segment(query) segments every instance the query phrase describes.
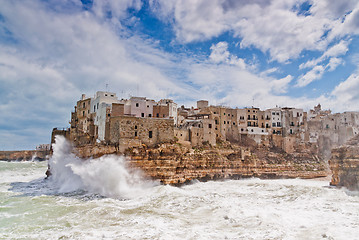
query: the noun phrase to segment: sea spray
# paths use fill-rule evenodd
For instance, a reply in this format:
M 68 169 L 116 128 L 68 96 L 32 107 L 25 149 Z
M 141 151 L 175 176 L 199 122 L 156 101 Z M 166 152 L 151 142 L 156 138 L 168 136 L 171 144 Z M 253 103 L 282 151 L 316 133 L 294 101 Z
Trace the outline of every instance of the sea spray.
M 113 155 L 108 155 L 93 159 L 82 159 L 73 154 L 71 145 L 63 136 L 56 136 L 56 142 L 53 146 L 53 156 L 49 159 L 49 164 L 51 171 L 51 175 L 49 178 L 49 183 L 60 193 L 64 193 L 78 191 L 82 190 L 91 193 L 114 198 L 131 198 L 139 194 L 148 188 L 158 184 L 157 183 L 149 180 L 145 180 L 141 171 L 129 168 L 124 157 Z

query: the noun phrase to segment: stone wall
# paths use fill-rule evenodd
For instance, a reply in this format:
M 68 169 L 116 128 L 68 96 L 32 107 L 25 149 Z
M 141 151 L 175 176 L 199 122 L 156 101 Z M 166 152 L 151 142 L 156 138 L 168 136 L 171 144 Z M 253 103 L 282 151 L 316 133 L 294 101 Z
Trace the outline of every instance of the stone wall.
M 109 141 L 114 144 L 119 143 L 120 139 L 138 139 L 144 144 L 148 146 L 153 146 L 157 144 L 166 142 L 170 142 L 174 140 L 174 124 L 172 119 L 148 118 L 140 118 L 128 116 L 119 116 L 117 117 L 111 117 L 110 121 L 109 132 Z

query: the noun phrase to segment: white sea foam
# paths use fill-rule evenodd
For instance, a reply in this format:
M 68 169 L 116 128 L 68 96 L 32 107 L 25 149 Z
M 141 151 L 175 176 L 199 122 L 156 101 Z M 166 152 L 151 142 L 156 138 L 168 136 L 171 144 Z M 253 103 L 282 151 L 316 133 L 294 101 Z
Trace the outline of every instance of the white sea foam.
M 57 188 L 60 193 L 72 192 L 82 190 L 92 193 L 99 194 L 103 196 L 117 198 L 130 198 L 136 196 L 148 188 L 156 185 L 156 183 L 148 180 L 144 180 L 143 176 L 139 170 L 135 170 L 127 167 L 125 158 L 121 156 L 109 155 L 94 159 L 81 159 L 71 152 L 72 148 L 69 142 L 62 136 L 56 136 L 56 142 L 53 146 L 54 151 L 49 163 L 52 175 L 49 179 L 50 183 Z

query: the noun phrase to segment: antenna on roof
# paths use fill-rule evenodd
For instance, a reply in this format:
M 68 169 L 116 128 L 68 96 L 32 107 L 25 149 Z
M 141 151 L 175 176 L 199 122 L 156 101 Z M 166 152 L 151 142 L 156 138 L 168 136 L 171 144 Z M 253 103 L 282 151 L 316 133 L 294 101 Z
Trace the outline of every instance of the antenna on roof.
M 106 93 L 108 90 L 108 83 L 106 83 Z

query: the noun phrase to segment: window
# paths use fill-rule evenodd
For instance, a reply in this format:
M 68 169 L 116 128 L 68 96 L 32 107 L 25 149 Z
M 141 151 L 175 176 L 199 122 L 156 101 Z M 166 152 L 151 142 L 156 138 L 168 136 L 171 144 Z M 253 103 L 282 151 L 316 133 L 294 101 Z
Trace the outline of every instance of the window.
M 251 122 L 247 122 L 249 123 L 246 125 L 251 126 Z
M 157 119 L 159 117 L 159 113 L 157 113 L 156 115 Z
M 149 131 L 149 138 L 152 138 L 152 131 Z
M 293 130 L 291 128 L 290 130 L 290 134 L 293 134 Z
M 144 113 L 141 113 L 141 117 L 144 117 Z
M 272 123 L 272 127 L 276 127 L 276 123 Z
M 99 107 L 99 103 L 97 103 L 97 110 Z
M 229 121 L 227 121 L 227 124 L 229 124 Z
M 114 97 L 113 93 L 112 95 L 111 93 L 111 97 Z
M 105 96 L 108 96 L 106 93 Z
M 147 108 L 149 108 L 149 105 L 147 105 Z
M 218 125 L 218 121 L 219 120 L 215 119 L 215 124 Z
M 226 124 L 226 121 L 224 121 L 224 124 Z
M 251 133 L 252 132 L 255 130 L 251 129 Z
M 216 114 L 216 112 L 213 113 Z
M 139 103 L 136 103 L 136 107 L 139 107 Z
M 275 112 L 272 112 L 272 115 L 275 115 Z
M 137 125 L 135 125 L 134 128 L 137 129 Z
M 83 111 L 83 116 L 85 116 L 85 111 Z
M 233 125 L 235 125 L 235 122 L 233 122 Z
M 248 116 L 248 120 L 250 120 L 251 119 L 249 114 Z
M 242 127 L 241 129 L 242 133 L 244 129 Z
M 279 122 L 277 122 L 277 126 L 280 127 L 281 125 L 281 123 Z
M 148 117 L 152 117 L 152 114 L 148 114 Z
M 207 127 L 212 128 L 212 124 L 208 124 L 210 125 Z
M 163 114 L 163 117 L 165 117 L 165 114 Z
M 135 131 L 135 137 L 137 137 L 137 131 Z
M 224 117 L 226 115 L 224 112 Z
M 96 106 L 94 104 L 94 113 L 96 110 Z
M 250 112 L 250 110 L 247 111 Z
M 85 101 L 83 104 L 83 108 L 85 108 L 86 104 L 85 106 Z
M 230 114 L 227 115 L 230 116 Z

